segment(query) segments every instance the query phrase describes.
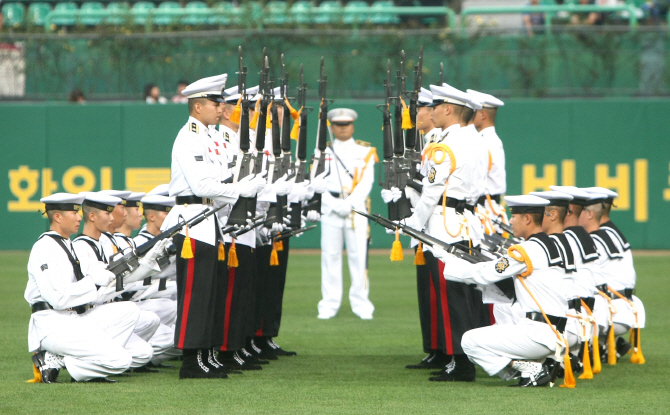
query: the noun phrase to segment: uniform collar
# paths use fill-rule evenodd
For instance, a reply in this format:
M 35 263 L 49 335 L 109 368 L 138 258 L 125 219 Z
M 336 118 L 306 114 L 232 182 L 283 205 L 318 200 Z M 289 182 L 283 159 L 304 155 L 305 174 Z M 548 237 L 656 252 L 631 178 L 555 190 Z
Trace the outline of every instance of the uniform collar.
M 483 134 L 487 134 L 494 133 L 495 135 L 495 128 L 494 126 L 490 126 L 490 127 L 485 128 L 478 132 L 483 135 Z
M 341 146 L 349 146 L 353 144 L 355 144 L 355 140 L 352 136 L 351 138 L 345 141 L 340 140 L 335 138 L 333 138 L 333 145 L 340 147 Z
M 199 128 L 199 134 L 207 134 L 208 132 L 208 127 L 203 124 L 203 123 L 191 116 L 189 116 L 188 123 L 189 126 L 193 123 L 197 125 Z
M 450 133 L 454 132 L 462 127 L 457 123 L 450 126 L 438 133 L 439 135 L 439 141 L 441 141 Z

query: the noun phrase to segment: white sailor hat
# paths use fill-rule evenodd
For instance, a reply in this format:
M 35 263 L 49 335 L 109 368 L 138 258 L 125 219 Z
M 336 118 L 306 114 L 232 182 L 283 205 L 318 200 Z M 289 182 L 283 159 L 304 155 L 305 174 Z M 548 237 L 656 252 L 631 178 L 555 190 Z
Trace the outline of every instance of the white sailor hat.
M 484 93 L 471 89 L 467 89 L 467 93 L 475 96 L 482 104 L 483 108 L 496 108 L 502 106 L 504 106 L 504 102 L 497 98 L 489 94 Z
M 79 211 L 83 202 L 85 197 L 83 195 L 60 192 L 40 199 L 40 202 L 44 203 L 46 211 L 56 210 L 65 211 Z
M 130 195 L 125 198 L 126 202 L 125 206 L 128 207 L 139 207 L 139 204 L 141 200 L 146 194 L 145 192 L 132 192 Z
M 553 185 L 549 186 L 551 190 L 566 193 L 574 197 L 570 202 L 570 204 L 581 206 L 584 206 L 589 197 L 588 193 L 581 189 L 574 186 L 560 186 Z
M 122 202 L 121 198 L 100 192 L 83 192 L 79 194 L 85 196 L 85 198 L 82 204 L 88 206 L 98 209 L 103 210 L 110 212 L 114 210 L 117 205 Z
M 222 90 L 224 89 L 227 78 L 227 74 L 223 74 L 201 79 L 189 84 L 181 93 L 189 99 L 194 98 L 206 98 L 218 102 L 224 102 L 221 98 Z
M 531 195 L 537 196 L 549 200 L 549 206 L 555 206 L 568 207 L 569 203 L 573 198 L 573 196 L 569 194 L 563 192 L 553 191 L 534 192 L 530 192 L 530 196 Z
M 155 195 L 168 196 L 169 194 L 169 184 L 162 184 L 157 186 L 151 190 L 145 195 L 147 196 Z
M 351 109 L 343 108 L 331 109 L 327 114 L 327 118 L 332 124 L 341 125 L 345 125 L 353 123 L 357 119 L 358 115 L 357 112 Z
M 543 213 L 545 206 L 549 205 L 549 200 L 533 195 L 519 195 L 515 196 L 505 196 L 504 199 L 506 203 L 510 208 L 512 214 L 535 213 Z
M 239 99 L 241 95 L 238 90 L 238 86 L 234 86 L 226 89 L 223 91 L 222 96 L 224 101 L 229 104 L 236 104 Z
M 283 99 L 281 96 L 281 87 L 275 87 L 272 92 L 273 94 L 273 101 L 283 101 Z
M 447 103 L 464 106 L 468 103 L 469 99 L 466 93 L 455 88 L 445 83 L 440 86 L 438 85 L 430 85 L 430 88 L 432 95 L 434 107 L 441 104 Z
M 255 102 L 262 98 L 262 95 L 258 93 L 260 89 L 258 85 L 253 87 L 246 89 L 246 92 L 249 98 L 248 97 L 249 102 Z
M 417 104 L 417 106 L 422 107 L 432 107 L 433 105 L 433 100 L 431 91 L 425 88 L 421 87 L 418 97 Z
M 148 195 L 141 199 L 142 204 L 144 210 L 152 210 L 169 212 L 175 204 L 175 198 L 158 195 Z
M 472 94 L 466 93 L 466 95 L 468 99 L 465 106 L 476 111 L 481 109 L 482 107 L 482 103 L 478 97 Z
M 98 193 L 114 196 L 123 200 L 119 203 L 121 204 L 125 206 L 126 206 L 128 198 L 132 193 L 131 191 L 109 190 L 102 190 Z
M 618 197 L 618 193 L 609 189 L 601 187 L 589 187 L 580 189 L 590 194 L 593 193 L 599 193 L 607 195 L 607 202 L 612 203 L 614 199 Z
M 584 206 L 588 206 L 597 204 L 602 203 L 607 201 L 609 197 L 607 194 L 603 193 L 588 193 L 589 199 L 585 201 L 585 202 Z

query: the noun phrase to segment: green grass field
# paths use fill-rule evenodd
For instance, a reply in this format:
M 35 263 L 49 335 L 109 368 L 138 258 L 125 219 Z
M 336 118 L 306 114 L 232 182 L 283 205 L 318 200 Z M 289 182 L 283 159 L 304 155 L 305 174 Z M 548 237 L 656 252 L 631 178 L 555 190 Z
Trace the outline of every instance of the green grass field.
M 322 413 L 345 414 L 385 413 L 390 414 L 458 413 L 515 414 L 529 413 L 592 414 L 670 414 L 670 354 L 667 350 L 670 326 L 668 309 L 670 256 L 635 256 L 638 279 L 637 295 L 646 303 L 647 327 L 641 334 L 646 365 L 633 365 L 623 358 L 616 367 L 604 366 L 602 373 L 591 380 L 578 381 L 577 389 L 519 389 L 506 387 L 506 383 L 479 370 L 476 383 L 462 384 L 428 382 L 428 371 L 406 370 L 404 365 L 418 362 L 422 357 L 414 269 L 410 256 L 400 263 L 391 263 L 386 255 L 371 255 L 370 263 L 371 298 L 376 307 L 373 321 L 363 321 L 354 316 L 346 299 L 337 317 L 327 321 L 317 320 L 316 304 L 320 298 L 320 257 L 312 254 L 291 254 L 284 304 L 284 316 L 281 334 L 276 340 L 284 349 L 297 351 L 299 356 L 282 358 L 265 366 L 262 371 L 244 373 L 225 380 L 178 380 L 176 368 L 157 374 L 139 374 L 123 378 L 115 385 L 87 384 L 70 384 L 67 373 L 61 373 L 62 384 L 25 384 L 32 375 L 30 355 L 27 351 L 27 328 L 30 311 L 23 297 L 26 281 L 27 252 L 0 252 L 1 269 L 0 360 L 0 414 L 37 413 L 55 414 L 102 413 L 270 413 L 303 414 Z

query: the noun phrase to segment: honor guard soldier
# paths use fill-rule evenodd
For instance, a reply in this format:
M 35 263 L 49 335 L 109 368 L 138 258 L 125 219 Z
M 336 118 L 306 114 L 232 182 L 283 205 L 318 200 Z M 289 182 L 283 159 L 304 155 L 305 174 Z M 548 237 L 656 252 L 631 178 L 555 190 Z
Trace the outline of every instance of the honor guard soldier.
M 176 205 L 168 214 L 160 229 L 165 230 L 175 225 L 181 220 L 188 220 L 207 208 L 212 209 L 216 205 L 234 203 L 239 196 L 250 197 L 255 196 L 255 185 L 249 180 L 234 184 L 225 182 L 231 175 L 226 162 L 214 154 L 212 136 L 208 126 L 217 124 L 221 116 L 222 91 L 228 76 L 224 74 L 199 80 L 186 87 L 182 93 L 188 98 L 189 119 L 179 132 L 173 146 L 171 167 L 170 196 L 176 198 Z M 219 265 L 225 268 L 225 262 L 218 261 L 221 241 L 220 229 L 222 225 L 215 216 L 209 216 L 197 225 L 185 228 L 173 238 L 177 253 L 177 276 L 178 308 L 174 343 L 177 348 L 183 350 L 183 362 L 179 378 L 206 378 L 227 377 L 226 370 L 217 364 L 211 350 L 221 346 L 220 330 L 216 327 Z
M 352 310 L 360 319 L 368 320 L 373 318 L 374 307 L 369 298 L 369 283 L 367 273 L 367 258 L 369 234 L 369 226 L 366 218 L 352 213 L 352 209 L 368 210 L 366 203 L 374 181 L 374 165 L 377 160 L 376 151 L 370 144 L 362 141 L 354 140 L 354 122 L 359 115 L 351 109 L 339 108 L 328 111 L 327 117 L 332 127 L 332 133 L 335 138 L 326 150 L 326 171 L 330 172 L 326 179 L 327 191 L 323 193 L 321 215 L 321 275 L 322 299 L 318 304 L 318 319 L 329 319 L 335 316 L 340 308 L 343 290 L 342 271 L 342 249 L 346 246 L 351 282 L 349 297 Z
M 123 248 L 135 246 L 132 240 L 132 233 L 140 229 L 142 222 L 142 215 L 140 211 L 140 200 L 147 194 L 143 192 L 132 192 L 126 199 L 125 212 L 126 210 L 126 220 L 122 226 L 115 229 L 114 235 L 118 243 L 119 242 L 123 241 Z
M 622 337 L 616 338 L 616 357 L 608 357 L 608 362 L 615 365 L 616 359 L 626 354 L 633 347 L 635 348 L 631 358 L 631 363 L 645 363 L 639 346 L 640 336 L 640 329 L 645 328 L 646 316 L 644 306 L 638 297 L 633 295 L 636 279 L 636 275 L 632 265 L 632 257 L 629 262 L 625 255 L 625 247 L 615 231 L 601 226 L 601 222 L 604 209 L 603 204 L 611 197 L 606 193 L 589 193 L 590 197 L 579 218 L 581 225 L 589 232 L 596 243 L 600 256 L 598 263 L 607 284 L 599 287 L 602 293 L 607 294 L 611 297 L 611 304 L 616 311 L 610 314 L 611 323 L 607 336 L 608 348 L 614 348 L 614 336 L 620 336 L 632 329 L 631 334 L 632 345 Z
M 498 108 L 504 106 L 504 102 L 491 95 L 468 89 L 467 93 L 473 95 L 476 99 L 482 103 L 482 110 L 478 111 L 474 119 L 474 124 L 484 140 L 489 154 L 489 158 L 486 188 L 486 192 L 484 199 L 480 199 L 478 204 L 486 208 L 489 218 L 499 218 L 503 223 L 507 223 L 507 217 L 504 210 L 500 205 L 501 198 L 506 193 L 506 180 L 505 157 L 503 145 L 495 130 L 495 121 Z
M 137 307 L 130 303 L 113 303 L 95 306 L 100 296 L 114 279 L 114 274 L 98 267 L 90 268 L 80 262 L 68 238 L 79 229 L 81 219 L 80 212 L 84 196 L 65 193 L 57 193 L 40 200 L 44 202 L 50 230 L 41 235 L 31 250 L 28 265 L 28 282 L 24 296 L 32 309 L 28 338 L 29 351 L 34 353 L 33 361 L 40 375 L 35 377 L 45 383 L 55 383 L 61 367 L 67 369 L 73 382 L 100 381 L 112 382 L 107 376 L 122 373 L 130 367 L 133 358 L 124 348 L 135 327 L 139 314 Z
M 507 381 L 520 372 L 521 380 L 517 386 L 543 386 L 551 381 L 551 376 L 546 367 L 537 362 L 551 355 L 561 355 L 566 346 L 563 335 L 566 323 L 567 301 L 561 270 L 551 264 L 556 248 L 550 238 L 542 230 L 542 218 L 548 201 L 534 195 L 504 197 L 512 212 L 512 225 L 515 235 L 525 238 L 525 242 L 510 248 L 509 254 L 494 261 L 472 264 L 449 254 L 440 249 L 435 249 L 436 254 L 444 263 L 444 278 L 465 283 L 487 285 L 510 277 L 514 278 L 514 286 L 516 298 L 526 315 L 525 319 L 516 324 L 498 324 L 469 331 L 462 337 L 462 346 L 469 359 L 478 364 L 491 376 L 497 375 Z
M 469 148 L 462 140 L 450 139 L 459 135 L 461 114 L 469 96 L 453 87 L 430 85 L 434 102 L 433 123 L 441 130 L 435 141 L 427 146 L 423 153 L 424 163 L 422 168 L 423 186 L 421 195 L 415 206 L 412 216 L 405 221 L 407 225 L 448 243 L 470 246 L 468 222 L 464 214 L 466 201 L 470 194 L 471 175 L 469 171 L 472 167 L 471 157 L 468 153 Z M 430 344 L 430 354 L 420 365 L 430 368 L 443 368 L 451 374 L 443 380 L 454 378 L 474 380 L 475 368 L 462 351 L 460 339 L 465 332 L 475 327 L 472 316 L 473 288 L 465 284 L 445 280 L 441 277 L 444 264 L 434 257 L 430 247 L 423 245 L 424 255 L 432 283 L 428 287 L 428 293 L 418 293 L 431 299 L 431 318 L 430 331 L 424 330 L 424 344 Z M 425 365 L 426 360 L 430 359 L 433 354 L 432 363 Z M 425 338 L 429 332 L 430 339 Z M 432 380 L 440 380 L 441 376 Z
M 82 205 L 84 224 L 82 233 L 73 240 L 73 248 L 84 266 L 104 270 L 112 260 L 112 256 L 124 254 L 121 252 L 112 252 L 110 248 L 117 245 L 112 235 L 105 231 L 110 229 L 113 225 L 113 212 L 123 199 L 99 192 L 87 192 Z M 160 321 L 157 315 L 151 312 L 140 310 L 139 317 L 134 328 L 133 333 L 125 346 L 134 358 L 130 369 L 138 369 L 148 364 L 153 356 L 154 345 L 148 343 L 160 325 Z M 101 298 L 101 302 L 115 299 L 127 292 L 134 292 L 144 278 L 154 273 L 155 259 L 164 248 L 164 243 L 156 245 L 149 253 L 139 260 L 140 266 L 124 278 L 123 292 L 110 291 L 106 297 Z M 164 343 L 156 347 L 161 350 L 166 349 L 170 344 Z M 109 241 L 106 246 L 102 241 Z
M 434 107 L 432 95 L 430 90 L 422 87 L 417 101 L 417 126 L 423 137 L 423 144 L 422 149 L 430 143 L 441 130 L 435 127 L 433 121 L 433 107 Z

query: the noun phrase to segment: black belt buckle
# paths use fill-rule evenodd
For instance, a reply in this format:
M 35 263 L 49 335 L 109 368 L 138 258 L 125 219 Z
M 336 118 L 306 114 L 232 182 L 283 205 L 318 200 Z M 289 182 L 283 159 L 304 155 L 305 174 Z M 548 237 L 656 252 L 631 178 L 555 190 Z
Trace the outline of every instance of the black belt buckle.
M 550 323 L 556 327 L 557 331 L 562 332 L 564 331 L 567 322 L 567 318 L 563 317 L 559 317 L 548 315 L 546 316 Z M 539 322 L 548 323 L 547 322 L 542 313 L 534 312 L 530 312 L 526 313 L 526 318 L 535 321 Z
M 32 312 L 33 313 L 35 313 L 41 311 L 53 309 L 53 307 L 51 307 L 49 303 L 42 301 L 36 303 L 31 306 Z

